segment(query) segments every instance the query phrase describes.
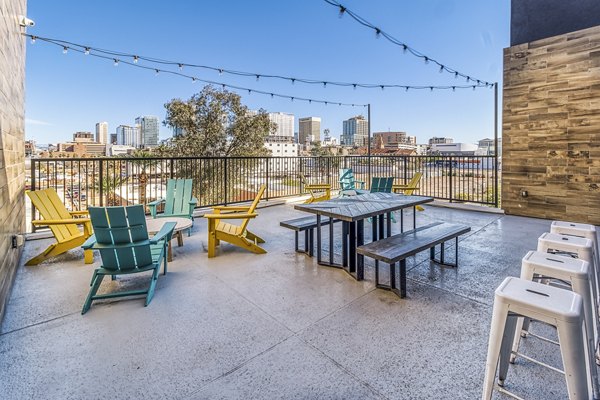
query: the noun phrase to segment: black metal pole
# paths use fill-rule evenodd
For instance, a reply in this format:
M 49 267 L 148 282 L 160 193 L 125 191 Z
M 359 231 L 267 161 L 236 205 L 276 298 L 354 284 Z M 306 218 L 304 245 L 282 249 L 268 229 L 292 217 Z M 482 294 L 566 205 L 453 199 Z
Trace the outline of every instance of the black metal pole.
M 498 191 L 499 187 L 499 173 L 498 156 L 499 158 L 498 149 L 498 85 L 497 81 L 494 85 L 494 165 L 495 176 L 494 189 L 494 201 L 495 207 L 499 207 L 499 195 Z
M 368 132 L 367 145 L 368 167 L 368 182 L 370 186 L 371 178 L 371 107 L 370 102 L 367 106 L 368 110 Z

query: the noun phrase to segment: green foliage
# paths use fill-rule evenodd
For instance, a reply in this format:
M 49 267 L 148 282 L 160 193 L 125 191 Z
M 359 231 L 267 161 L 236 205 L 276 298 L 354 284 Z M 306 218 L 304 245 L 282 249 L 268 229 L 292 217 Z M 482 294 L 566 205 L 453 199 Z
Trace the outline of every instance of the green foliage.
M 249 156 L 266 156 L 270 155 L 268 150 L 264 148 L 264 140 L 268 135 L 276 130 L 276 125 L 269 121 L 267 113 L 262 109 L 256 114 L 250 113 L 247 107 L 241 103 L 240 95 L 224 90 L 219 90 L 209 85 L 204 87 L 200 93 L 194 95 L 188 100 L 174 99 L 165 104 L 167 114 L 164 122 L 165 126 L 181 128 L 186 133 L 170 140 L 167 144 L 160 147 L 159 152 L 167 156 L 222 157 Z

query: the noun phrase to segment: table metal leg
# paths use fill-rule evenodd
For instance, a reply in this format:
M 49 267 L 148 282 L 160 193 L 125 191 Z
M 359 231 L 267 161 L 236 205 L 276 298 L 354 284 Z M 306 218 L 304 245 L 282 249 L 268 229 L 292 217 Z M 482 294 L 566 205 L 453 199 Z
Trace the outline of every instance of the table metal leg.
M 334 232 L 333 230 L 334 226 L 333 221 L 334 220 L 330 219 L 329 228 L 329 263 L 333 265 L 334 263 L 334 241 L 333 243 L 334 237 Z
M 376 217 L 372 217 L 372 241 L 374 241 L 378 240 L 378 234 L 377 236 L 378 231 L 377 227 L 378 223 L 378 221 Z
M 354 253 L 350 255 L 357 260 L 356 270 L 356 274 L 355 278 L 359 281 L 364 279 L 364 256 L 356 254 L 356 249 L 355 247 Z M 359 220 L 356 224 L 357 229 L 356 240 L 356 247 L 363 245 L 364 243 L 364 220 Z
M 322 259 L 321 248 L 322 233 L 321 230 L 321 217 L 318 213 L 316 217 L 317 241 L 317 261 L 320 265 Z
M 402 208 L 400 211 L 400 223 L 401 233 L 405 232 L 404 231 L 403 227 L 404 221 L 404 211 Z
M 348 247 L 349 255 L 349 261 L 348 272 L 353 273 L 356 271 L 356 222 L 353 221 L 349 223 L 349 249 Z
M 345 221 L 342 221 L 342 266 L 347 268 L 348 264 L 348 245 L 349 223 Z
M 379 233 L 378 237 L 379 239 L 383 239 L 385 237 L 384 234 L 384 227 L 385 229 L 384 219 L 385 215 L 383 214 L 382 214 L 378 216 L 379 222 Z
M 391 236 L 392 228 L 392 213 L 390 212 L 388 213 L 387 214 L 387 236 L 385 237 L 389 237 Z

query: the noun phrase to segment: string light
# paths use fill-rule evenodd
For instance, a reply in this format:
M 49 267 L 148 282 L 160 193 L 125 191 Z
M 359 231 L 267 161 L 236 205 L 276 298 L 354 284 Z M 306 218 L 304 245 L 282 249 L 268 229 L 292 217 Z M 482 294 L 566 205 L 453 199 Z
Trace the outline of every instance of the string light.
M 67 54 L 68 50 L 68 47 L 67 46 L 63 46 L 63 50 L 62 52 L 63 54 Z
M 32 34 L 31 39 L 31 44 L 35 44 L 36 40 L 36 36 L 33 36 Z
M 88 47 L 86 47 L 84 51 L 85 56 L 86 55 L 89 55 L 90 53 L 90 48 Z
M 113 59 L 114 61 L 114 65 L 116 68 L 119 64 L 119 60 L 117 59 Z
M 382 84 L 385 88 L 403 88 L 407 85 L 394 84 L 343 82 L 292 77 L 285 76 L 242 71 L 230 70 L 209 66 L 164 60 L 109 50 L 96 48 L 62 40 L 41 37 L 35 36 L 35 38 L 39 40 L 71 49 L 93 50 L 94 54 L 107 56 L 111 59 L 116 58 L 120 59 L 122 64 L 124 58 L 132 58 L 134 64 L 138 64 L 139 59 L 149 63 L 163 65 L 172 65 L 182 71 L 184 67 L 189 68 L 196 68 L 212 70 L 218 72 L 220 76 L 225 73 L 231 75 L 252 77 L 257 79 L 264 78 L 286 80 L 294 84 L 297 82 L 308 84 L 332 85 L 334 86 L 371 89 L 376 88 L 381 88 Z M 480 80 L 479 86 L 484 87 L 492 86 L 494 85 Z M 422 86 L 411 86 L 411 88 L 418 89 L 428 89 L 430 85 Z M 446 71 L 450 71 L 446 66 L 439 64 L 440 68 L 440 72 Z M 434 89 L 450 89 L 450 86 L 434 86 Z M 426 61 L 435 62 L 432 58 L 423 56 Z M 471 88 L 471 84 L 463 87 L 457 85 L 457 88 Z M 407 45 L 403 44 L 403 50 L 406 45 L 406 51 L 412 51 Z M 458 72 L 452 71 L 456 78 L 460 75 Z M 34 36 L 28 34 L 23 34 L 33 39 Z M 386 36 L 385 32 L 381 31 L 381 36 Z M 151 66 L 152 69 L 161 69 L 155 66 Z
M 122 63 L 130 66 L 154 71 L 157 76 L 162 72 L 168 74 L 179 76 L 187 79 L 191 79 L 194 84 L 197 81 L 212 85 L 220 85 L 223 90 L 227 89 L 248 91 L 248 93 L 254 93 L 268 95 L 272 98 L 276 96 L 282 98 L 287 98 L 292 101 L 296 100 L 327 105 L 330 103 L 341 106 L 366 107 L 366 104 L 362 104 L 335 102 L 286 95 L 262 91 L 203 79 L 172 70 L 166 70 L 145 65 L 139 64 L 137 61 L 145 58 L 135 55 L 120 53 L 122 57 L 132 57 L 134 61 L 130 62 L 122 59 L 110 57 L 100 54 L 104 51 L 89 47 L 73 44 L 69 46 L 62 44 L 67 42 L 35 36 L 35 38 L 54 45 L 62 47 L 64 53 L 68 49 L 84 54 L 86 49 L 94 50 L 94 52 L 90 52 L 90 56 L 113 61 L 115 64 Z M 395 85 L 393 87 L 404 88 L 407 93 L 411 89 L 451 89 L 454 91 L 458 88 L 470 88 L 474 89 L 487 86 L 494 87 L 494 84 L 489 84 L 486 82 L 480 85 L 458 86 L 423 86 L 401 85 Z M 383 89 L 391 85 L 372 85 L 369 87 L 378 87 Z M 329 84 L 336 84 L 335 82 L 325 81 L 320 81 L 320 83 Z M 348 84 L 348 86 L 356 87 L 362 85 L 357 83 Z M 288 78 L 293 82 L 301 79 L 295 78 Z M 22 34 L 30 38 L 33 36 L 28 34 Z
M 433 58 L 429 57 L 383 31 L 382 29 L 369 22 L 365 19 L 343 5 L 336 0 L 323 0 L 327 3 L 339 9 L 340 14 L 347 14 L 358 23 L 366 27 L 374 30 L 377 38 L 381 36 L 385 37 L 389 41 L 394 44 L 402 47 L 404 52 L 410 52 L 413 56 L 424 59 L 427 63 L 430 61 L 439 66 L 444 71 L 465 77 L 468 75 L 461 73 L 442 64 Z M 482 81 L 486 87 L 492 83 L 482 80 Z

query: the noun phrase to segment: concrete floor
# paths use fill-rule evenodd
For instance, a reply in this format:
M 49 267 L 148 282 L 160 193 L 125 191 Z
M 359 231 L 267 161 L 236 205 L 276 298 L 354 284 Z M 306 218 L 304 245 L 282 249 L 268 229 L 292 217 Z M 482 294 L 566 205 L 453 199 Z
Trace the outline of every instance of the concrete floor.
M 460 239 L 460 268 L 443 268 L 429 262 L 426 252 L 409 260 L 408 298 L 404 299 L 374 287 L 373 262 L 367 261 L 366 281 L 357 282 L 343 271 L 320 266 L 312 258 L 293 252 L 293 233 L 279 226 L 279 221 L 301 216 L 290 204 L 260 209 L 260 217 L 250 223 L 251 230 L 266 238 L 267 255 L 255 255 L 223 243 L 217 258 L 208 260 L 205 249 L 207 241 L 206 220 L 196 219 L 191 237 L 185 237 L 184 247 L 174 246 L 174 259 L 166 276 L 160 276 L 153 302 L 145 309 L 142 299 L 96 302 L 84 317 L 80 313 L 95 265 L 83 265 L 82 251 L 76 250 L 36 267 L 20 267 L 0 333 L 0 399 L 86 399 L 109 398 L 130 399 L 153 398 L 196 399 L 477 399 L 481 394 L 494 290 L 507 275 L 519 276 L 521 258 L 536 245 L 538 236 L 550 228 L 550 221 L 429 206 L 416 217 L 419 226 L 436 220 L 465 223 L 473 230 Z M 509 372 L 507 388 L 529 399 L 566 399 L 563 376 L 521 359 Z M 526 339 L 522 349 L 560 368 L 561 364 L 557 348 L 534 339 Z M 101 292 L 146 285 L 149 280 L 141 275 L 104 281 Z M 27 241 L 22 262 L 43 249 L 51 240 Z M 542 331 L 544 327 L 535 325 L 533 330 Z

